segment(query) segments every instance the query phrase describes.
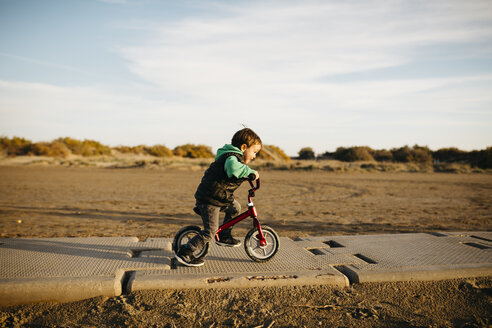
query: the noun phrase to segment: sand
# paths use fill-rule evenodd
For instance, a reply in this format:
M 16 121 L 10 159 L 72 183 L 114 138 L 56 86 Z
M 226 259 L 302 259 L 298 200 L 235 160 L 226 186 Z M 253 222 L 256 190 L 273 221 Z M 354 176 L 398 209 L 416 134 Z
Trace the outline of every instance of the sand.
M 112 298 L 98 298 L 66 304 L 40 303 L 0 309 L 0 326 L 71 326 L 214 327 L 315 327 L 320 326 L 357 327 L 485 327 L 492 323 L 492 281 L 491 277 L 480 279 L 467 279 L 433 282 L 411 282 L 354 285 L 345 289 L 317 286 L 274 288 L 192 290 L 160 290 L 134 293 Z M 262 185 L 255 200 L 261 222 L 273 226 L 280 235 L 289 237 L 444 231 L 490 231 L 492 227 L 492 174 L 403 173 L 333 173 L 314 170 L 310 171 L 261 171 Z M 202 176 L 202 170 L 73 168 L 31 165 L 27 166 L 0 166 L 0 236 L 9 238 L 42 237 L 136 236 L 142 239 L 149 237 L 172 237 L 181 226 L 200 223 L 200 218 L 192 212 L 194 191 Z M 236 198 L 245 206 L 248 185 L 244 184 L 236 193 Z M 239 224 L 234 234 L 241 236 L 251 227 L 246 222 Z

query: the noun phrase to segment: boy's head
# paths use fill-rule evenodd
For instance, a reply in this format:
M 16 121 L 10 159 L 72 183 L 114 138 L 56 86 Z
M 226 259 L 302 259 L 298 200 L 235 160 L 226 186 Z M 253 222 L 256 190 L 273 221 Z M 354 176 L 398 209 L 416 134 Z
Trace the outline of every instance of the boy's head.
M 231 144 L 239 149 L 244 143 L 247 147 L 251 147 L 255 144 L 262 146 L 262 142 L 259 136 L 252 130 L 248 128 L 244 128 L 236 132 L 232 138 Z
M 244 155 L 245 163 L 248 164 L 251 160 L 255 158 L 257 153 L 261 150 L 262 146 L 262 142 L 259 136 L 252 130 L 248 128 L 244 128 L 244 129 L 237 131 L 234 135 L 231 142 L 232 145 L 238 148 L 242 151 Z

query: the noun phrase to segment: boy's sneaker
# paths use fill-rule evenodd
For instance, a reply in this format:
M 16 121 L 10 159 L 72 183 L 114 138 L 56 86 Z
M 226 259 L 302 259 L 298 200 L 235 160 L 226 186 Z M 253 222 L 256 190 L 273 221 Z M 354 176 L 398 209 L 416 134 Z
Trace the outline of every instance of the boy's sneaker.
M 186 246 L 187 245 L 182 245 L 175 254 L 175 257 L 177 261 L 186 266 L 193 267 L 198 267 L 204 265 L 204 261 L 200 258 L 195 258 L 193 255 L 193 251 Z
M 222 246 L 233 247 L 237 247 L 241 245 L 241 241 L 237 239 L 233 238 L 231 234 L 226 232 L 227 233 L 219 233 L 219 240 L 217 241 L 216 242 L 217 245 Z

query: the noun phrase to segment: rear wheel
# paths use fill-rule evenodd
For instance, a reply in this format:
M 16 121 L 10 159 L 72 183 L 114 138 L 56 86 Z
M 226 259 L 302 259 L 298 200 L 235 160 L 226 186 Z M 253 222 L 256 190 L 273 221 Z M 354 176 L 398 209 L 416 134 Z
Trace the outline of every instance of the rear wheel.
M 245 250 L 248 256 L 253 260 L 257 262 L 265 262 L 271 259 L 277 252 L 279 248 L 279 238 L 276 232 L 270 226 L 263 225 L 261 228 L 267 243 L 264 247 L 260 245 L 260 238 L 258 229 L 256 228 L 251 229 L 247 234 L 245 238 L 244 244 Z
M 178 231 L 173 240 L 172 247 L 175 254 L 181 246 L 186 244 L 193 238 L 200 233 L 201 229 L 197 226 L 186 226 Z M 209 243 L 206 243 L 203 248 L 195 250 L 193 254 L 195 258 L 201 258 L 207 255 L 209 248 Z

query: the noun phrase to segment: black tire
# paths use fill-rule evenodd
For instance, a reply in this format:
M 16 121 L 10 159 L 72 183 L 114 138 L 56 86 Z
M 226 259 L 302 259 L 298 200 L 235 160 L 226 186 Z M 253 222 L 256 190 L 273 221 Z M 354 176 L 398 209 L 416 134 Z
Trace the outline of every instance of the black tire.
M 245 238 L 244 243 L 245 250 L 248 256 L 253 260 L 257 262 L 265 262 L 270 260 L 277 252 L 279 248 L 279 238 L 276 232 L 270 227 L 263 224 L 261 228 L 267 242 L 267 246 L 264 247 L 260 246 L 259 240 L 257 237 L 258 229 L 254 228 L 250 230 L 247 234 Z
M 186 226 L 179 230 L 175 236 L 173 240 L 172 247 L 175 254 L 180 247 L 185 244 L 200 232 L 201 228 L 197 226 Z M 193 254 L 195 258 L 202 258 L 206 256 L 209 250 L 209 242 L 203 248 L 196 250 Z

